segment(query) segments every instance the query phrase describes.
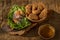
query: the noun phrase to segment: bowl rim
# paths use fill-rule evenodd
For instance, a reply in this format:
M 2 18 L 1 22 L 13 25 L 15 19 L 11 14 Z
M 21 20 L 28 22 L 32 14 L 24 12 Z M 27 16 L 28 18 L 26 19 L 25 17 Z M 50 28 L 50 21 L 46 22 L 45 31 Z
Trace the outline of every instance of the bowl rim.
M 54 37 L 55 35 L 55 29 L 52 25 L 48 24 L 43 24 L 45 25 L 41 25 L 38 30 L 38 34 L 41 38 L 46 39 L 50 39 Z M 47 38 L 43 37 L 40 33 L 40 29 L 44 27 L 44 26 L 48 25 L 50 25 L 48 27 L 52 28 L 53 32 L 53 35 L 51 37 Z

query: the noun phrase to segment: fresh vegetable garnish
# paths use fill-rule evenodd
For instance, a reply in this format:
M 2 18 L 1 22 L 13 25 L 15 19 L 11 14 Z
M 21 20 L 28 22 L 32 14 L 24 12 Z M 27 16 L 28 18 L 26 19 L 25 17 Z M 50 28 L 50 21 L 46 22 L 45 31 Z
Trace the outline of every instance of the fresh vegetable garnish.
M 14 29 L 19 30 L 29 26 L 30 24 L 31 26 L 31 22 L 24 16 L 22 16 L 26 14 L 24 14 L 25 12 L 25 7 L 24 6 L 20 6 L 20 8 L 18 5 L 14 5 L 10 10 L 10 12 L 8 14 L 8 23 L 12 29 Z M 22 15 L 19 13 L 24 13 Z M 20 11 L 19 12 L 19 10 L 20 10 Z M 14 19 L 14 17 L 15 17 L 15 18 Z M 16 22 L 15 23 L 15 21 L 16 21 Z

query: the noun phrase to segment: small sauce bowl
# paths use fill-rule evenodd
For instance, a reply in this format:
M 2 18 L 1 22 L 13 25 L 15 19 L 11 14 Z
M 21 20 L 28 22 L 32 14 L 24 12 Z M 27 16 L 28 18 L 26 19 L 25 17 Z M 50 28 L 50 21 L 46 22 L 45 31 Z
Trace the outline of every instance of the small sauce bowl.
M 38 34 L 41 38 L 46 39 L 50 39 L 54 37 L 55 35 L 55 28 L 49 24 L 45 24 L 45 25 L 40 26 L 38 30 Z

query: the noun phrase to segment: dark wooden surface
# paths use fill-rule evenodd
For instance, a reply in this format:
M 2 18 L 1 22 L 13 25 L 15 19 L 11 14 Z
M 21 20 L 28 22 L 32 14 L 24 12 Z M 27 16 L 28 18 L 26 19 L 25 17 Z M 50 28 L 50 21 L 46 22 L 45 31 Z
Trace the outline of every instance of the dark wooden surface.
M 6 19 L 6 15 L 9 11 L 9 9 L 13 4 L 24 5 L 25 5 L 29 3 L 37 2 L 37 3 L 39 2 L 43 2 L 47 7 L 47 8 L 51 9 L 51 12 L 48 13 L 52 15 L 50 15 L 48 20 L 42 23 L 43 24 L 44 24 L 48 23 L 55 27 L 56 31 L 56 34 L 54 38 L 50 39 L 51 40 L 60 40 L 60 0 L 2 0 L 0 3 L 0 25 L 2 22 L 3 21 Z M 32 29 L 28 32 L 26 32 L 28 33 L 22 36 L 20 36 L 10 35 L 2 30 L 0 30 L 0 40 L 44 40 L 40 38 L 37 33 L 38 25 L 36 27 Z M 41 25 L 40 23 L 39 25 Z M 3 20 L 2 21 L 2 19 L 3 19 Z

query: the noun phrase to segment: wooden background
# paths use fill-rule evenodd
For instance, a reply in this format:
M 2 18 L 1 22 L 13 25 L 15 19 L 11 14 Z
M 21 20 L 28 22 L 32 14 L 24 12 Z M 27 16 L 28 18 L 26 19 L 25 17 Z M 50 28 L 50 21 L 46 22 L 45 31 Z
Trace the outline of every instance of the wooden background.
M 41 2 L 43 2 L 47 7 L 47 8 L 51 10 L 52 11 L 48 13 L 52 15 L 49 16 L 49 19 L 45 22 L 41 23 L 44 24 L 48 23 L 55 27 L 56 31 L 56 34 L 54 38 L 50 39 L 51 40 L 60 40 L 60 0 L 3 0 L 1 1 L 0 2 L 0 26 L 1 24 L 5 19 L 6 21 L 6 16 L 8 13 L 11 6 L 15 4 L 20 5 L 25 5 L 29 3 L 38 2 L 36 3 Z M 40 38 L 37 33 L 38 25 L 36 27 L 32 29 L 28 32 L 26 32 L 28 33 L 22 36 L 18 36 L 10 35 L 7 33 L 3 31 L 5 30 L 0 30 L 0 40 L 44 40 Z M 41 25 L 40 23 L 39 25 Z

